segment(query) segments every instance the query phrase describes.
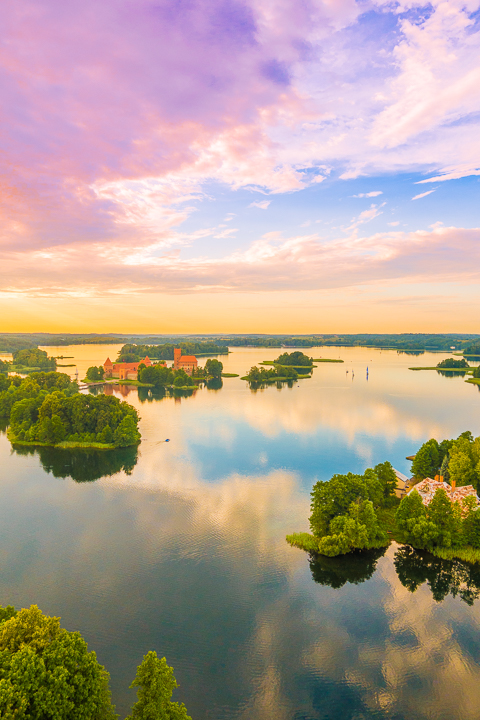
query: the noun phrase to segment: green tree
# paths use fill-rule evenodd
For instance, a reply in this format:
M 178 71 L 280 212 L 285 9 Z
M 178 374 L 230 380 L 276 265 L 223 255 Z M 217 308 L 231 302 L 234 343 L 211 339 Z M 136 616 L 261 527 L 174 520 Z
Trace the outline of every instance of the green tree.
M 466 543 L 476 548 L 480 548 L 480 509 L 470 509 L 464 521 L 464 526 L 463 530 Z
M 397 484 L 397 478 L 394 470 L 390 462 L 386 461 L 386 462 L 377 464 L 374 468 L 374 471 L 382 487 L 384 499 L 387 499 L 394 496 Z
M 427 518 L 436 527 L 436 535 L 435 542 L 440 546 L 445 547 L 449 547 L 462 544 L 461 510 L 459 505 L 450 501 L 445 490 L 441 488 L 436 490 L 435 494 L 427 509 Z
M 423 479 L 427 477 L 434 477 L 437 473 L 441 465 L 439 444 L 435 439 L 431 439 L 422 445 L 419 450 L 418 450 L 412 463 L 412 473 L 417 478 Z
M 476 474 L 474 469 L 472 466 L 471 458 L 464 452 L 460 451 L 453 454 L 449 462 L 450 483 L 454 482 L 459 486 L 470 484 L 476 478 L 471 476 Z
M 155 651 L 150 651 L 144 657 L 142 662 L 138 667 L 136 676 L 130 687 L 137 688 L 138 701 L 133 705 L 131 714 L 125 720 L 191 720 L 183 703 L 172 702 L 171 697 L 174 689 L 178 687 L 172 667 L 168 666 L 165 658 L 159 659 Z
M 425 548 L 432 547 L 437 537 L 438 532 L 436 526 L 427 517 L 427 511 L 418 492 L 414 490 L 403 498 L 397 511 L 395 516 L 396 522 L 399 528 L 404 531 L 407 541 L 413 543 L 416 547 Z
M 59 618 L 45 616 L 36 605 L 16 612 L 11 606 L 0 610 L 0 716 L 6 720 L 112 720 L 116 717 L 110 698 L 108 686 L 109 675 L 97 661 L 95 652 L 88 652 L 87 645 L 78 632 L 70 632 L 60 627 Z
M 132 415 L 126 415 L 121 421 L 114 433 L 114 442 L 117 447 L 126 447 L 137 444 L 141 438 L 140 432 L 138 431 L 136 421 Z
M 205 364 L 205 371 L 208 376 L 217 378 L 222 376 L 223 368 L 223 363 L 215 359 L 208 359 Z
M 104 380 L 104 370 L 103 366 L 92 366 L 87 369 L 86 379 L 91 382 L 98 382 Z

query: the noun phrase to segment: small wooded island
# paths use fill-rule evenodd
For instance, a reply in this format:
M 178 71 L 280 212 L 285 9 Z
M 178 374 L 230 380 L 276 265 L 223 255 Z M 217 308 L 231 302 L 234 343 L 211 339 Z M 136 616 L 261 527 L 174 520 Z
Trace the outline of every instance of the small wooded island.
M 427 550 L 444 559 L 458 558 L 470 562 L 480 562 L 480 503 L 477 493 L 480 483 L 480 437 L 474 438 L 470 432 L 464 432 L 455 440 L 445 440 L 439 443 L 434 439 L 428 441 L 417 451 L 412 464 L 413 477 L 408 486 L 397 484 L 397 473 L 388 461 L 365 471 L 363 475 L 358 474 L 334 475 L 328 482 L 317 481 L 312 490 L 310 525 L 311 533 L 295 533 L 287 536 L 288 543 L 314 554 L 336 556 L 359 550 L 384 547 L 392 540 L 408 544 L 417 549 Z
M 312 359 L 300 351 L 295 351 L 291 353 L 286 352 L 282 354 L 274 361 L 265 361 L 259 364 L 265 366 L 273 366 L 268 368 L 253 366 L 247 374 L 241 379 L 247 381 L 252 385 L 258 385 L 279 382 L 291 382 L 301 379 L 310 378 L 314 366 Z
M 114 397 L 101 394 L 97 396 L 80 394 L 77 383 L 71 380 L 68 375 L 55 372 L 30 373 L 26 379 L 16 376 L 10 377 L 0 374 L 0 416 L 9 420 L 8 438 L 14 444 L 41 445 L 65 447 L 93 447 L 105 449 L 134 445 L 140 442 L 141 437 L 138 427 L 139 418 L 136 409 Z

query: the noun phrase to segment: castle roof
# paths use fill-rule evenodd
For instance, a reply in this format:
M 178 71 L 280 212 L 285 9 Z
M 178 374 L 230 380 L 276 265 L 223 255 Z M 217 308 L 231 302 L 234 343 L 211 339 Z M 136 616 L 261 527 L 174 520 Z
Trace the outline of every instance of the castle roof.
M 179 363 L 187 363 L 196 362 L 197 360 L 197 358 L 195 356 L 191 355 L 192 356 L 186 355 L 182 355 L 178 360 Z
M 107 359 L 104 364 L 105 365 L 112 365 L 112 363 L 109 357 L 107 357 Z

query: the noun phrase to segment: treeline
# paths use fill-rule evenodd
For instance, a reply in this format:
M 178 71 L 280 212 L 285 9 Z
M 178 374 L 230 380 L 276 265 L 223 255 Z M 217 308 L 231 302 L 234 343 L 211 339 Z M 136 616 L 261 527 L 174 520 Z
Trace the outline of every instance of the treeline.
M 45 616 L 36 605 L 18 611 L 12 606 L 0 607 L 0 716 L 6 720 L 26 720 L 54 718 L 65 720 L 115 720 L 118 716 L 112 703 L 109 685 L 109 673 L 98 663 L 95 652 L 88 651 L 87 643 L 78 632 L 70 632 L 60 626 L 60 618 Z M 171 700 L 173 692 L 178 686 L 173 671 L 164 658 L 160 659 L 155 652 L 150 651 L 144 657 L 129 688 L 137 688 L 138 699 L 126 720 L 190 720 L 185 705 Z
M 60 334 L 38 333 L 0 333 L 0 351 L 13 353 L 22 349 L 36 348 L 40 345 L 47 346 L 79 345 L 80 344 L 118 344 L 124 342 L 129 336 L 123 336 L 103 334 Z
M 479 340 L 475 342 L 467 345 L 467 346 L 463 348 L 464 355 L 469 356 L 475 357 L 476 358 L 480 358 L 480 340 Z
M 134 408 L 112 396 L 100 395 L 96 396 L 79 394 L 77 382 L 72 382 L 67 375 L 55 372 L 45 373 L 33 373 L 27 378 L 1 376 L 0 381 L 0 417 L 6 418 L 10 424 L 10 437 L 12 441 L 57 445 L 64 442 L 86 444 L 97 443 L 121 447 L 137 444 L 140 440 L 140 434 L 138 430 L 138 414 Z
M 446 439 L 438 443 L 437 439 L 430 439 L 419 448 L 412 462 L 412 474 L 418 479 L 429 477 L 433 478 L 437 475 L 443 476 L 445 482 L 450 483 L 455 482 L 456 486 L 472 485 L 478 491 L 480 487 L 480 437 L 474 438 L 470 431 L 466 431 L 456 439 Z
M 125 344 L 119 352 L 117 362 L 136 362 L 148 356 L 152 360 L 174 360 L 174 347 L 181 347 L 183 355 L 210 355 L 227 354 L 228 350 L 225 346 L 221 346 L 213 342 L 189 342 L 183 341 L 175 344 L 167 343 L 156 345 L 134 344 Z
M 314 486 L 311 495 L 311 510 L 310 523 L 311 533 L 295 533 L 287 536 L 287 542 L 310 552 L 330 556 L 342 555 L 358 549 L 368 549 L 382 547 L 389 544 L 389 539 L 379 520 L 378 511 L 389 506 L 395 501 L 396 475 L 390 463 L 384 462 L 366 470 L 363 475 L 350 473 L 344 475 L 336 474 L 327 482 L 318 481 Z

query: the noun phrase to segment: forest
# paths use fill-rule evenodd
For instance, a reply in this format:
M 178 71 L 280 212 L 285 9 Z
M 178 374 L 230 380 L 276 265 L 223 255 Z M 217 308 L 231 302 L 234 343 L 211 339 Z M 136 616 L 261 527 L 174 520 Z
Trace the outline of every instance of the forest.
M 137 444 L 141 438 L 138 428 L 139 417 L 135 409 L 125 402 L 121 402 L 113 396 L 101 395 L 96 396 L 80 394 L 76 382 L 72 382 L 67 375 L 55 372 L 43 373 L 31 373 L 27 378 L 0 376 L 0 416 L 9 421 L 9 438 L 14 442 L 49 445 L 65 444 L 83 446 L 124 447 Z

